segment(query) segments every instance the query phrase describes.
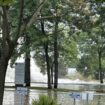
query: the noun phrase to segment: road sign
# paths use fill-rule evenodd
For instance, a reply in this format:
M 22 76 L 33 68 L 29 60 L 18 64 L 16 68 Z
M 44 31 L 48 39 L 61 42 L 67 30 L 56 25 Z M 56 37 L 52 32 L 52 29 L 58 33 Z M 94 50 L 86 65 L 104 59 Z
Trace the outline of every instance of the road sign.
M 17 90 L 16 90 L 18 94 L 25 95 L 29 94 L 28 93 L 28 88 L 24 87 L 17 87 Z
M 78 93 L 74 92 L 68 95 L 70 96 L 70 97 L 74 99 L 81 99 L 81 93 Z

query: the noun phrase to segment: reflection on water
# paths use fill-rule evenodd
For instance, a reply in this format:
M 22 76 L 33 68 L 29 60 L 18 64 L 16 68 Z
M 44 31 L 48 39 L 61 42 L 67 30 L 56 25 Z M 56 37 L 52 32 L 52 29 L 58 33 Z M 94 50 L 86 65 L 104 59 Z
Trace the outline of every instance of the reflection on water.
M 45 94 L 49 95 L 53 97 L 57 100 L 60 105 L 105 105 L 105 94 L 103 93 L 93 93 L 93 100 L 84 100 L 80 99 L 75 101 L 75 102 L 74 104 L 74 99 L 73 99 L 68 95 L 72 92 L 58 92 L 54 91 L 40 90 L 29 90 L 29 91 L 28 95 L 24 96 L 17 93 L 15 89 L 5 89 L 4 96 L 4 98 L 3 105 L 30 105 L 33 99 L 38 99 L 39 94 Z

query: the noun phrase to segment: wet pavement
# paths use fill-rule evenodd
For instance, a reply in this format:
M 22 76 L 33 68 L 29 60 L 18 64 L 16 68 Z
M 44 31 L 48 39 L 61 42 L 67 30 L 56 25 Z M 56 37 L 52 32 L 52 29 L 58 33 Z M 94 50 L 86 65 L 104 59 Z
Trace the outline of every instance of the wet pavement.
M 32 100 L 34 99 L 38 99 L 39 94 L 44 94 L 49 95 L 56 99 L 57 99 L 57 100 L 59 104 L 60 105 L 105 105 L 105 93 L 98 93 L 94 91 L 90 91 L 76 92 L 70 92 L 72 91 L 66 92 L 57 92 L 53 91 L 41 90 L 34 90 L 32 89 L 28 90 L 27 95 L 23 95 L 18 93 L 17 90 L 8 88 L 6 88 L 4 94 L 4 98 L 3 105 L 31 105 Z

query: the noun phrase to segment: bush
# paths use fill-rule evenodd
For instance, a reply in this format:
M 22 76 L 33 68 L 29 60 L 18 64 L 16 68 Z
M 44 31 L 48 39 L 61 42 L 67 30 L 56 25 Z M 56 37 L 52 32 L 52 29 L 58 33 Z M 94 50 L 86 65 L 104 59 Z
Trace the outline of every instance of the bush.
M 34 100 L 32 101 L 32 105 L 58 105 L 57 102 L 57 101 L 50 97 L 45 95 L 40 95 L 39 98 L 39 100 Z

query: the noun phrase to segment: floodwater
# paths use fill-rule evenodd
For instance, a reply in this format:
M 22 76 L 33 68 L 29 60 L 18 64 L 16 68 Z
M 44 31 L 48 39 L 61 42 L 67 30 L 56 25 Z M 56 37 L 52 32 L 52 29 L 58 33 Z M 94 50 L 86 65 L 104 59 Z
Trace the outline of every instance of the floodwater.
M 47 94 L 55 98 L 59 104 L 60 105 L 105 105 L 105 94 L 103 93 L 97 93 L 94 91 L 99 90 L 101 86 L 104 91 L 105 84 L 102 85 L 102 86 L 99 84 L 94 83 L 96 82 L 92 82 L 92 84 L 82 81 L 81 82 L 78 78 L 76 81 L 67 79 L 59 79 L 58 82 L 59 82 L 59 86 L 57 87 L 61 88 L 68 89 L 76 91 L 78 91 L 76 90 L 83 91 L 79 93 L 75 92 L 76 93 L 69 91 L 71 92 L 59 92 L 40 90 L 34 90 L 30 89 L 27 95 L 22 95 L 18 93 L 17 94 L 17 90 L 13 89 L 6 88 L 4 92 L 4 96 L 3 105 L 31 105 L 32 100 L 34 99 L 38 99 L 39 94 Z M 39 87 L 47 87 L 46 80 L 47 82 L 47 76 L 40 73 L 40 68 L 35 64 L 34 59 L 31 59 L 31 82 L 41 82 L 40 84 L 38 83 L 32 83 L 31 87 L 32 86 Z M 14 86 L 15 76 L 15 68 L 10 68 L 10 66 L 9 65 L 6 75 L 6 86 Z M 21 58 L 19 62 L 25 62 Z M 13 83 L 10 83 L 11 82 Z
M 3 105 L 31 105 L 32 100 L 34 99 L 38 99 L 39 94 L 44 94 L 49 95 L 55 98 L 59 104 L 60 105 L 105 105 L 105 94 L 103 93 L 99 93 L 92 91 L 75 92 L 58 92 L 54 91 L 40 90 L 36 90 L 30 89 L 27 93 L 27 95 L 22 95 L 24 94 L 17 93 L 17 90 L 13 89 L 6 88 L 4 94 L 4 98 Z

